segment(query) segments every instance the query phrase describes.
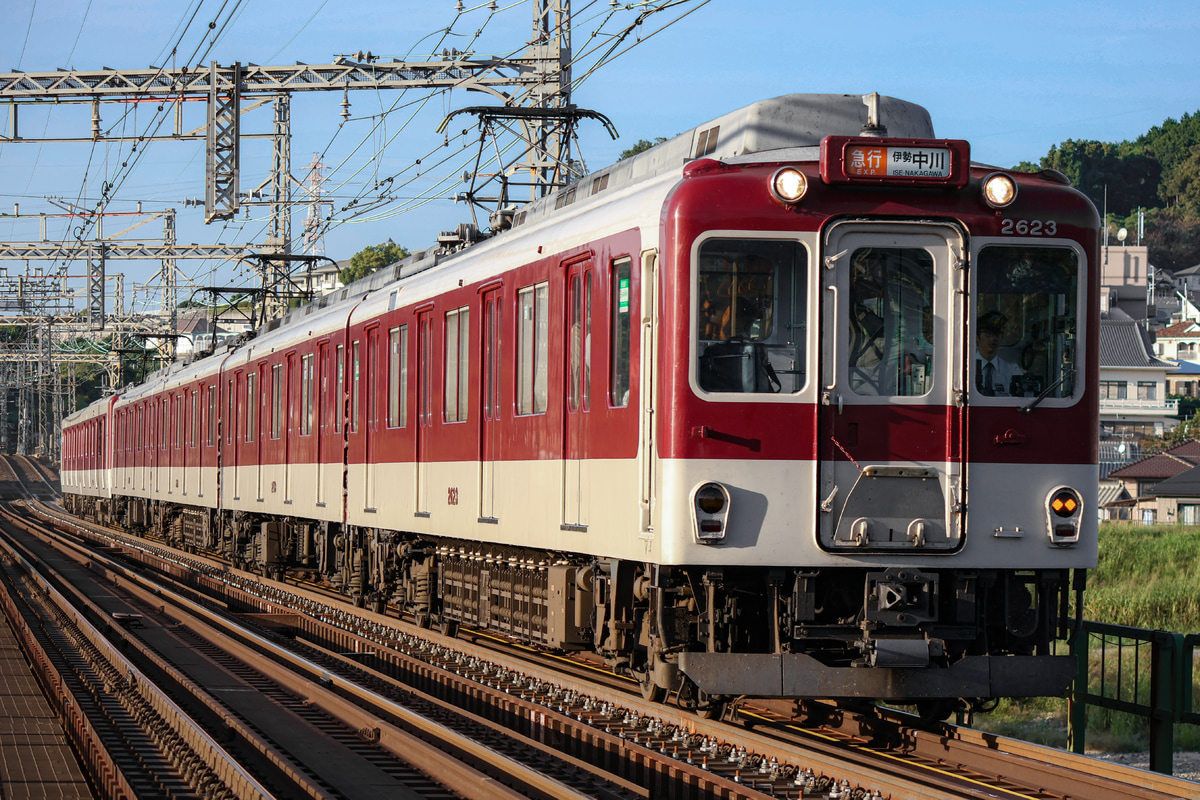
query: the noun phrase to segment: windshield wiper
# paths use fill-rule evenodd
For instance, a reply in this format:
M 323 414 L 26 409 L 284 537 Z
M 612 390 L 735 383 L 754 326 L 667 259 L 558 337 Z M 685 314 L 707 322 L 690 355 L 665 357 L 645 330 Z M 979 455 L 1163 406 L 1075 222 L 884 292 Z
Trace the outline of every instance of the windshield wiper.
M 1027 405 L 1019 409 L 1019 413 L 1029 413 L 1056 389 L 1065 382 L 1068 377 L 1073 379 L 1076 373 L 1075 368 L 1072 368 L 1057 381 L 1046 388 L 1035 398 Z

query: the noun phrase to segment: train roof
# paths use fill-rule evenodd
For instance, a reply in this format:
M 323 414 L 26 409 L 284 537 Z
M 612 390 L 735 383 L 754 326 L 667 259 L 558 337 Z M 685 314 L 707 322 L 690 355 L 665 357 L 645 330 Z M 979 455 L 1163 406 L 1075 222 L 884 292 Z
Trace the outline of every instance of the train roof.
M 709 121 L 656 146 L 583 177 L 575 183 L 527 205 L 514 217 L 514 227 L 549 215 L 567 205 L 593 198 L 599 200 L 601 195 L 683 167 L 687 162 L 701 157 L 719 160 L 766 160 L 755 155 L 796 148 L 817 148 L 826 135 L 861 135 L 868 124 L 868 95 L 846 94 L 790 94 L 757 102 Z M 934 129 L 928 112 L 923 106 L 881 94 L 877 99 L 879 119 L 888 136 L 906 138 L 934 138 Z
M 586 204 L 604 202 L 622 189 L 630 189 L 665 174 L 680 171 L 686 163 L 699 157 L 741 162 L 803 157 L 815 158 L 821 139 L 829 135 L 859 135 L 868 124 L 869 96 L 856 94 L 791 94 L 756 102 L 711 120 L 656 146 L 587 175 L 576 182 L 523 207 L 512 217 L 512 227 L 518 229 Z M 413 254 L 358 281 L 266 322 L 253 338 L 250 347 L 261 347 L 267 334 L 346 302 L 451 261 L 461 253 L 441 244 Z M 908 138 L 935 138 L 929 111 L 920 105 L 880 94 L 877 98 L 878 118 L 888 136 Z M 196 368 L 191 364 L 175 364 L 149 375 L 139 390 Z M 250 343 L 236 340 L 216 347 L 212 356 L 222 356 Z M 513 232 L 505 230 L 492 239 L 502 239 Z M 208 361 L 196 371 L 205 371 Z M 462 239 L 469 243 L 470 233 Z
M 547 218 L 570 206 L 603 201 L 617 191 L 683 168 L 688 161 L 703 157 L 724 160 L 754 160 L 755 155 L 799 148 L 817 148 L 826 135 L 860 135 L 868 124 L 868 95 L 848 94 L 790 94 L 754 103 L 716 118 L 649 149 L 580 178 L 574 183 L 522 207 L 512 218 L 513 229 Z M 343 289 L 314 301 L 322 307 L 438 266 L 456 254 L 438 246 L 418 252 Z M 935 138 L 930 113 L 920 105 L 880 94 L 877 98 L 878 118 L 889 136 L 908 138 Z M 286 324 L 287 316 L 271 322 L 268 327 Z

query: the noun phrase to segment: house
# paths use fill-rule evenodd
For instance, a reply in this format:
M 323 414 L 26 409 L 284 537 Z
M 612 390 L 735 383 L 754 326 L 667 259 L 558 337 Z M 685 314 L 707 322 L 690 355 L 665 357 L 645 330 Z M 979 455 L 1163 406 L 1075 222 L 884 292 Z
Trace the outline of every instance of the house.
M 1200 466 L 1200 441 L 1190 440 L 1167 450 L 1116 469 L 1109 473 L 1109 479 L 1115 481 L 1128 496 L 1122 497 L 1118 491 L 1114 498 L 1100 503 L 1101 509 L 1107 509 L 1110 514 L 1123 508 L 1128 510 L 1129 516 L 1115 518 L 1127 518 L 1145 524 L 1175 522 L 1177 516 L 1169 502 L 1163 505 L 1164 514 L 1169 506 L 1172 510 L 1171 515 L 1159 517 L 1160 504 L 1154 492 L 1157 486 Z
M 1176 289 L 1186 297 L 1190 297 L 1192 292 L 1200 291 L 1200 263 L 1189 267 L 1178 270 L 1173 273 L 1173 278 Z
M 1185 397 L 1195 397 L 1200 396 L 1200 361 L 1179 361 L 1176 370 L 1166 375 L 1168 394 L 1181 395 Z
M 1155 335 L 1154 353 L 1161 358 L 1179 361 L 1200 361 L 1200 323 L 1189 320 L 1183 320 L 1172 324 L 1157 331 Z
M 1126 521 L 1131 518 L 1132 509 L 1136 505 L 1136 501 L 1119 481 L 1102 480 L 1099 485 L 1098 498 L 1098 516 L 1100 520 L 1119 520 Z
M 318 264 L 311 264 L 296 272 L 293 277 L 294 281 L 308 292 L 311 297 L 320 297 L 343 287 L 342 283 L 338 276 L 340 271 L 350 266 L 350 258 L 335 262 L 325 261 Z
M 1169 524 L 1200 525 L 1200 465 L 1159 483 L 1150 489 L 1148 493 L 1154 501 L 1155 518 L 1159 523 Z M 1148 499 L 1142 505 L 1149 508 L 1150 504 Z
M 1155 316 L 1152 306 L 1154 298 L 1148 288 L 1153 269 L 1148 260 L 1148 250 L 1146 246 L 1105 245 L 1101 249 L 1101 284 L 1104 289 L 1102 300 L 1108 308 L 1120 308 L 1136 320 Z
M 1177 422 L 1178 401 L 1166 397 L 1166 375 L 1177 366 L 1152 354 L 1148 333 L 1139 323 L 1119 308 L 1112 307 L 1100 317 L 1100 372 L 1099 377 L 1101 438 L 1136 438 L 1152 435 L 1161 436 Z

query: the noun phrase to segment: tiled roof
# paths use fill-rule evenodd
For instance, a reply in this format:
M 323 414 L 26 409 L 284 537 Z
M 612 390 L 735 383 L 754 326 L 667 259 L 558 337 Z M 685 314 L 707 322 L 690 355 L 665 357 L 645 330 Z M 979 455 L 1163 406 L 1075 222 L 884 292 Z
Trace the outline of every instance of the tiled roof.
M 1151 496 L 1162 497 L 1193 497 L 1200 498 L 1200 467 L 1196 467 L 1159 483 L 1147 490 Z
M 1127 503 L 1133 499 L 1123 485 L 1113 482 L 1102 481 L 1099 487 L 1098 498 L 1098 506 L 1104 507 L 1111 503 L 1117 502 L 1118 503 L 1122 502 Z
M 1200 464 L 1200 440 L 1190 439 L 1163 452 L 1168 454 L 1199 462 Z
M 1157 338 L 1200 338 L 1200 325 L 1193 321 L 1189 320 L 1185 320 L 1165 327 L 1156 332 Z
M 1101 319 L 1100 330 L 1100 363 L 1102 367 L 1152 367 L 1173 368 L 1174 364 L 1157 358 L 1151 355 L 1146 333 L 1137 322 L 1132 320 L 1114 319 L 1110 313 L 1110 319 Z

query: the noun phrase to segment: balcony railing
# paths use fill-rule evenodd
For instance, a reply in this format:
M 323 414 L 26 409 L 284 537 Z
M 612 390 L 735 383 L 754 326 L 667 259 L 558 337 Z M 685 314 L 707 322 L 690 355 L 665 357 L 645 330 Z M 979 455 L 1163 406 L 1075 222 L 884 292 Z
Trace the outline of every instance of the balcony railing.
M 1179 400 L 1175 398 L 1158 400 L 1150 399 L 1107 399 L 1101 398 L 1100 403 L 1101 413 L 1108 412 L 1140 412 L 1167 416 L 1177 414 Z

